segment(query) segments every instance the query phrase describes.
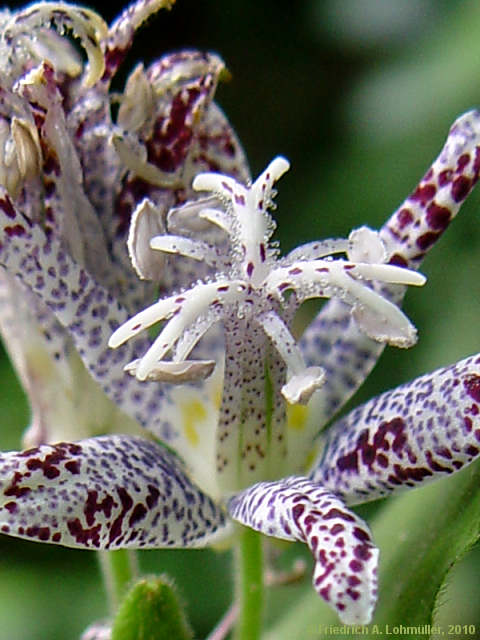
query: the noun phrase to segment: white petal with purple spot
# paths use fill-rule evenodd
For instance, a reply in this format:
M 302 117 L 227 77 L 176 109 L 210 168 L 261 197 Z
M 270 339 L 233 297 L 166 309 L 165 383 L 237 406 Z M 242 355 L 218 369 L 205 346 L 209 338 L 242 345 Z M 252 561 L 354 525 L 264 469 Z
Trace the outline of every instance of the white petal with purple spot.
M 65 546 L 98 549 L 178 547 L 196 547 L 205 545 L 226 528 L 225 514 L 190 481 L 178 459 L 157 444 L 143 439 L 125 436 L 107 436 L 78 442 L 47 445 L 25 451 L 0 454 L 0 531 L 12 535 L 33 540 L 60 544 Z
M 343 501 L 319 484 L 302 477 L 289 477 L 276 482 L 264 482 L 253 486 L 232 498 L 227 506 L 232 518 L 262 533 L 279 538 L 304 542 L 308 545 L 315 559 L 313 585 L 318 593 L 338 614 L 342 622 L 348 624 L 366 624 L 370 622 L 376 600 L 378 551 L 372 543 L 369 529 L 361 519 L 346 508 Z
M 425 375 L 381 395 L 354 410 L 331 427 L 326 434 L 322 454 L 312 470 L 311 477 L 339 495 L 349 504 L 364 502 L 409 488 L 413 488 L 442 476 L 451 474 L 473 461 L 480 453 L 480 355 L 476 355 L 450 366 Z

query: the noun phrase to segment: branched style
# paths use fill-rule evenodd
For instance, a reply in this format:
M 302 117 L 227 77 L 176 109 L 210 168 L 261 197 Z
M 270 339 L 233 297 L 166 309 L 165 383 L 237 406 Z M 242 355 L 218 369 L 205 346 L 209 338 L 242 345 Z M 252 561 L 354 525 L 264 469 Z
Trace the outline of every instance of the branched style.
M 479 355 L 410 382 L 371 401 L 322 430 L 368 375 L 386 343 L 407 347 L 415 342 L 416 330 L 399 308 L 407 285 L 421 285 L 425 278 L 417 272 L 422 259 L 444 232 L 479 177 L 480 114 L 472 110 L 455 121 L 443 149 L 418 186 L 378 232 L 361 225 L 345 238 L 313 241 L 282 257 L 273 239 L 275 184 L 290 166 L 277 156 L 253 183 L 238 139 L 213 97 L 224 66 L 218 55 L 188 51 L 167 55 L 148 66 L 137 65 L 120 95 L 110 92 L 110 85 L 129 49 L 136 29 L 153 13 L 172 4 L 166 0 L 138 0 L 109 27 L 93 12 L 67 4 L 43 3 L 0 16 L 0 266 L 0 330 L 31 404 L 33 420 L 25 435 L 25 451 L 0 453 L 0 530 L 9 536 L 88 549 L 199 547 L 231 534 L 233 520 L 270 536 L 307 543 L 315 562 L 313 586 L 345 623 L 368 623 L 374 614 L 378 553 L 367 525 L 347 507 L 450 474 L 477 458 L 480 451 L 480 359 Z M 290 329 L 296 310 L 308 298 L 330 298 L 298 341 Z M 63 32 L 69 29 L 86 51 L 86 64 Z M 159 334 L 152 340 L 145 330 L 159 323 Z

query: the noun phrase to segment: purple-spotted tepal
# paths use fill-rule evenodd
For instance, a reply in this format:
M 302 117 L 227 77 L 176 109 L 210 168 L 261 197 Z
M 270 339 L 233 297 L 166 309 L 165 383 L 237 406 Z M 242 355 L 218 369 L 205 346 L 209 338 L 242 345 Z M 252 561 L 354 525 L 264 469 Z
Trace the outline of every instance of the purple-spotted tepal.
M 422 259 L 446 228 L 479 177 L 480 113 L 470 111 L 455 122 L 440 154 L 419 185 L 378 232 L 361 225 L 345 238 L 313 241 L 283 256 L 273 241 L 275 184 L 290 166 L 282 156 L 272 160 L 262 174 L 252 182 L 240 143 L 213 97 L 224 67 L 218 55 L 189 51 L 168 55 L 146 67 L 138 64 L 119 95 L 109 88 L 140 24 L 169 1 L 138 0 L 108 28 L 94 12 L 66 4 L 40 3 L 16 13 L 3 12 L 1 24 L 0 161 L 1 290 L 0 326 L 7 348 L 31 402 L 32 422 L 24 440 L 32 449 L 0 455 L 0 530 L 9 535 L 88 549 L 195 547 L 207 545 L 230 533 L 232 519 L 270 536 L 307 543 L 315 559 L 314 587 L 347 624 L 371 621 L 376 599 L 377 552 L 366 524 L 347 507 L 457 471 L 479 455 L 480 355 L 409 383 L 360 407 L 317 436 L 368 375 L 386 343 L 408 348 L 416 341 L 416 331 L 399 307 L 407 285 L 422 285 L 425 279 L 417 271 Z M 301 303 L 310 298 L 330 298 L 298 341 L 291 332 L 292 320 Z M 70 28 L 87 54 L 86 65 L 62 32 Z M 154 340 L 145 330 L 161 323 Z

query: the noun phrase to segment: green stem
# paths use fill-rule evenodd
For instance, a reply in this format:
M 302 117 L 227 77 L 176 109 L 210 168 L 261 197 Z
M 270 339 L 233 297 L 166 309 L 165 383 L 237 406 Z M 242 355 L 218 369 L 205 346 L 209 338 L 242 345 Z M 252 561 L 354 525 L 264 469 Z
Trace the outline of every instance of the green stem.
M 263 561 L 262 536 L 250 528 L 242 527 L 239 533 L 239 539 L 236 557 L 237 598 L 240 608 L 238 622 L 234 636 L 235 640 L 259 640 L 261 636 L 264 598 L 263 589 Z
M 107 595 L 110 613 L 113 617 L 117 609 L 120 602 L 125 594 L 128 584 L 138 576 L 138 563 L 135 551 L 121 549 L 116 551 L 102 551 L 98 552 L 98 556 L 101 570 Z

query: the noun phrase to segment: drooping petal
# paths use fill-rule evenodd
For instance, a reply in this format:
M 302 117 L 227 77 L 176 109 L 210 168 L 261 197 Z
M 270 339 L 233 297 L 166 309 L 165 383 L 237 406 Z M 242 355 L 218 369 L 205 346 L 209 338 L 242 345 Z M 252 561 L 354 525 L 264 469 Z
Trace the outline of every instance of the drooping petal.
M 369 529 L 361 519 L 346 508 L 343 502 L 320 484 L 301 477 L 291 477 L 275 482 L 263 482 L 255 485 L 233 497 L 227 504 L 231 517 L 241 523 L 265 534 L 283 539 L 305 542 L 309 547 L 315 559 L 313 585 L 320 596 L 337 611 L 342 622 L 346 624 L 367 624 L 371 619 L 377 592 L 376 570 L 379 552 L 372 543 Z
M 12 536 L 73 547 L 98 549 L 180 547 L 202 547 L 226 527 L 225 514 L 212 501 L 191 482 L 177 458 L 155 443 L 143 439 L 124 436 L 109 436 L 72 443 L 48 445 L 22 452 L 9 452 L 0 454 L 0 531 Z
M 312 479 L 319 482 L 351 504 L 368 501 L 397 491 L 415 487 L 439 477 L 453 473 L 473 461 L 480 454 L 480 355 L 476 355 L 417 379 L 379 396 L 353 411 L 331 427 L 325 437 L 323 452 L 310 474 Z
M 458 211 L 478 179 L 480 150 L 480 111 L 471 111 L 458 118 L 451 128 L 443 149 L 412 194 L 395 212 L 379 232 L 388 252 L 390 264 L 419 268 L 422 257 L 431 249 Z M 370 339 L 360 332 L 352 319 L 348 308 L 340 301 L 335 299 L 328 302 L 305 332 L 300 342 L 301 348 L 308 366 L 321 365 L 326 371 L 325 383 L 312 399 L 311 403 L 300 419 L 295 421 L 294 436 L 297 431 L 300 435 L 289 449 L 293 456 L 292 460 L 305 458 L 310 450 L 310 445 L 320 426 L 328 423 L 334 415 L 361 385 L 377 361 L 384 347 Z M 390 288 L 382 285 L 382 293 L 390 297 L 399 304 L 405 291 L 403 287 L 395 286 Z

